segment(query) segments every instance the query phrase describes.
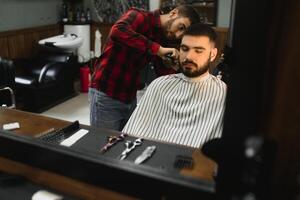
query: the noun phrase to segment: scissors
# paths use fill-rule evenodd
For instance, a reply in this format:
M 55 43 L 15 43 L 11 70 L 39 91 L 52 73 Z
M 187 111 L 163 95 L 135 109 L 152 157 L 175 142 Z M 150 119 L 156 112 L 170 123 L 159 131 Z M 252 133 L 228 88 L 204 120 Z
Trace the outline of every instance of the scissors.
M 120 160 L 124 160 L 132 150 L 134 150 L 136 146 L 140 146 L 141 145 L 143 140 L 142 138 L 140 138 L 136 139 L 134 142 L 127 140 L 125 143 L 126 149 L 123 151 L 119 157 Z
M 109 148 L 120 141 L 124 140 L 124 138 L 128 135 L 124 133 L 118 136 L 110 136 L 109 135 L 108 140 L 107 144 L 106 144 L 102 147 L 100 151 L 101 153 L 105 153 Z

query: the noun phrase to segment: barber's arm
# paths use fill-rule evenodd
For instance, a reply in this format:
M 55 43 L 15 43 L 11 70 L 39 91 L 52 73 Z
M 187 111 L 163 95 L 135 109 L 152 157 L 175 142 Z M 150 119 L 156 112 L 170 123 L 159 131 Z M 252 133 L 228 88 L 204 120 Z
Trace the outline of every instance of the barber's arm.
M 142 26 L 145 26 L 146 20 L 145 22 L 145 17 L 139 12 L 135 9 L 133 9 L 135 8 L 131 9 L 126 13 L 113 25 L 111 29 L 110 36 L 112 40 L 127 46 L 129 46 L 138 50 L 143 53 L 149 53 L 153 55 L 156 55 L 159 50 L 160 46 L 161 45 L 157 43 L 150 40 L 137 30 Z
M 133 8 L 126 13 L 113 25 L 111 29 L 110 36 L 112 40 L 127 46 L 134 48 L 143 53 L 147 53 L 158 56 L 163 59 L 166 59 L 166 55 L 168 54 L 173 57 L 177 57 L 179 52 L 174 48 L 167 48 L 163 47 L 159 44 L 150 40 L 143 35 L 137 31 L 140 26 L 144 26 L 145 22 L 145 19 L 143 15 L 135 9 Z M 177 72 L 174 69 L 166 67 L 158 67 L 155 72 L 159 75 L 171 74 Z M 160 65 L 155 64 L 155 66 L 163 66 L 161 59 L 155 59 L 162 64 L 158 64 Z

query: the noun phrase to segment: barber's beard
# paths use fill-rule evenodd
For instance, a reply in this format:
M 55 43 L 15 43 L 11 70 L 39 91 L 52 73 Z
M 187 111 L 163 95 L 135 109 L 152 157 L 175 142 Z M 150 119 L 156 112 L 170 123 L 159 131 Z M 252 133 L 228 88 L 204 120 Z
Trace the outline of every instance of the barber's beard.
M 164 29 L 165 37 L 169 40 L 176 40 L 176 37 L 174 33 L 172 31 L 171 33 L 171 28 L 173 23 L 177 18 L 173 19 L 169 19 L 166 23 L 164 27 Z
M 187 60 L 181 63 L 180 70 L 185 76 L 192 78 L 197 77 L 203 74 L 209 70 L 210 66 L 210 55 L 208 59 L 200 68 L 196 63 L 195 63 L 192 61 Z M 183 65 L 185 65 L 186 64 L 191 64 L 195 66 L 195 68 L 192 68 L 197 70 L 190 70 L 183 67 Z

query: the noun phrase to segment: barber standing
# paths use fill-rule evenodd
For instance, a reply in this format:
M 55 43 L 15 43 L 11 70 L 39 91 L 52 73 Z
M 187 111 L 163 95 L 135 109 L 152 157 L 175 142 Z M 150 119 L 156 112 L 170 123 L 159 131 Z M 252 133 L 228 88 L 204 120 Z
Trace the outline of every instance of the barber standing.
M 178 51 L 174 48 L 166 47 L 171 43 L 182 38 L 184 32 L 190 24 L 199 23 L 199 16 L 196 10 L 190 6 L 186 5 L 182 5 L 177 7 L 166 14 L 160 14 L 159 10 L 151 12 L 134 8 L 129 9 L 112 27 L 107 39 L 103 52 L 99 59 L 95 63 L 89 92 L 90 106 L 90 121 L 92 126 L 117 130 L 121 131 L 136 106 L 136 93 L 141 87 L 140 72 L 150 61 L 154 63 L 155 71 L 159 76 L 168 74 L 175 73 L 174 69 L 164 67 L 161 59 L 167 54 L 171 54 L 174 58 L 178 58 Z

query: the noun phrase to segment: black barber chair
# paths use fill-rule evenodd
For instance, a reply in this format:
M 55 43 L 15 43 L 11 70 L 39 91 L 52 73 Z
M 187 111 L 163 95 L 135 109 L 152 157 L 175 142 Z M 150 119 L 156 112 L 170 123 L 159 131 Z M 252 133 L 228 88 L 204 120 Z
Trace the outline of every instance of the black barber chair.
M 5 106 L 9 108 L 15 108 L 15 100 L 14 87 L 15 83 L 14 79 L 15 77 L 15 73 L 13 63 L 11 60 L 7 60 L 0 57 L 0 106 Z
M 55 52 L 45 51 L 39 53 L 36 58 L 30 59 L 17 59 L 13 62 L 16 68 L 16 75 L 15 79 L 18 96 L 22 104 L 22 110 L 40 113 L 76 95 L 74 88 L 74 79 L 78 76 L 79 70 L 77 61 L 77 57 L 72 54 L 74 53 L 62 52 Z

